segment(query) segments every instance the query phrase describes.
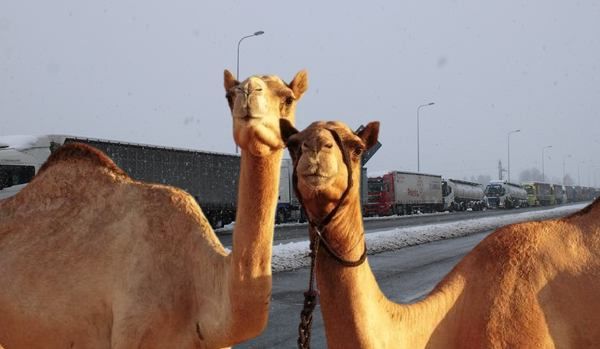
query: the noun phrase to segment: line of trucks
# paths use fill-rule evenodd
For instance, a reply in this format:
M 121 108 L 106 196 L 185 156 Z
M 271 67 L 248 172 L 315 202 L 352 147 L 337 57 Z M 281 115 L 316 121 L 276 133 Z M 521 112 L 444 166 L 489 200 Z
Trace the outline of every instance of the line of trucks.
M 396 171 L 391 171 L 382 175 L 368 178 L 368 199 L 364 209 L 366 216 L 383 216 L 445 211 L 484 210 L 488 208 L 516 208 L 534 206 L 544 206 L 578 201 L 591 200 L 598 196 L 600 192 L 597 188 L 570 186 L 538 182 L 530 182 L 518 184 L 500 180 L 493 180 L 484 188 L 482 184 L 456 179 L 443 179 L 441 175 Z
M 238 155 L 166 147 L 109 140 L 59 135 L 44 135 L 40 136 L 0 136 L 0 199 L 13 195 L 29 182 L 50 154 L 63 144 L 74 142 L 86 143 L 103 151 L 120 167 L 136 180 L 171 185 L 183 189 L 195 198 L 213 227 L 218 228 L 230 223 L 235 219 L 240 159 Z M 543 183 L 527 183 L 522 187 L 516 184 L 493 180 L 485 189 L 480 184 L 454 179 L 443 179 L 439 175 L 394 171 L 375 177 L 368 178 L 367 169 L 363 166 L 360 185 L 363 210 L 366 216 L 401 214 L 442 211 L 481 210 L 491 207 L 509 208 L 560 203 L 583 200 L 590 200 L 599 194 L 597 189 L 581 187 L 565 187 Z M 300 221 L 304 219 L 299 203 L 294 194 L 292 183 L 293 169 L 291 159 L 282 159 L 279 198 L 275 219 L 277 223 Z

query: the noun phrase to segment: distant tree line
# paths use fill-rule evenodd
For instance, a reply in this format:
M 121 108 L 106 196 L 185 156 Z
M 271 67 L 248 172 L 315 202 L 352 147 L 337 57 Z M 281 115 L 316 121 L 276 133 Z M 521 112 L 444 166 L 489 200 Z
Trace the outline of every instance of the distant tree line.
M 539 169 L 535 168 L 523 170 L 519 175 L 518 183 L 536 181 L 542 182 L 542 173 Z M 488 175 L 477 175 L 479 176 L 463 177 L 463 180 L 481 184 L 485 186 L 489 183 L 492 178 Z M 564 185 L 574 185 L 576 184 L 572 177 L 567 173 L 564 178 Z M 551 177 L 553 178 L 546 177 L 546 182 L 558 184 L 562 184 L 563 180 L 558 177 Z
M 519 176 L 519 181 L 522 182 L 540 181 L 544 181 L 543 176 L 541 171 L 536 168 L 527 169 L 522 171 Z M 549 178 L 547 175 L 545 181 L 558 184 L 562 184 L 563 180 L 559 177 L 555 177 Z M 574 185 L 575 183 L 571 176 L 567 173 L 564 178 L 564 185 Z

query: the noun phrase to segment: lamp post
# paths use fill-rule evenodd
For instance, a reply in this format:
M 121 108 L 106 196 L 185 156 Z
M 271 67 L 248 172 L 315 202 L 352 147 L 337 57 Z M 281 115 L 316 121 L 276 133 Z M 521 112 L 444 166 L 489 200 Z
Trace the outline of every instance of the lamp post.
M 548 145 L 550 146 L 543 147 L 542 150 L 542 181 L 545 182 L 545 176 L 544 159 L 544 153 L 545 149 L 553 148 L 552 147 L 552 145 Z
M 429 102 L 431 103 L 419 105 L 417 109 L 417 157 L 418 165 L 417 172 L 420 172 L 420 148 L 419 129 L 419 112 L 422 107 L 434 105 L 435 103 L 433 102 Z
M 248 35 L 241 38 L 238 43 L 237 48 L 237 56 L 236 75 L 236 79 L 240 80 L 239 71 L 239 59 L 240 45 L 243 40 L 250 37 L 258 36 L 264 34 L 264 31 L 258 31 L 250 35 Z
M 566 158 L 571 158 L 571 155 L 569 154 L 564 156 L 563 157 L 563 172 L 562 181 L 563 187 L 565 184 L 565 178 L 566 174 L 565 169 L 565 164 Z
M 520 129 L 516 129 L 518 130 L 515 130 L 508 132 L 507 136 L 508 152 L 508 182 L 510 182 L 510 144 L 510 136 L 512 133 L 516 133 L 520 132 Z
M 580 161 L 578 164 L 578 186 L 581 186 L 580 168 L 580 165 L 585 163 L 585 161 Z
M 265 31 L 256 31 L 251 35 L 243 36 L 238 42 L 237 47 L 237 51 L 236 70 L 236 79 L 240 81 L 239 68 L 240 46 L 241 43 L 244 39 L 256 36 L 263 35 Z M 237 143 L 235 149 L 236 155 L 238 152 L 238 148 Z

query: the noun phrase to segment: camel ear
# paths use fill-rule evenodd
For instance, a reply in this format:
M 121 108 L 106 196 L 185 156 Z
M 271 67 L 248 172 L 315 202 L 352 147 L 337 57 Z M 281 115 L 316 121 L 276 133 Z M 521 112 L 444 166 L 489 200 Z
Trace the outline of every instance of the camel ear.
M 238 85 L 239 85 L 239 83 L 235 78 L 231 72 L 229 70 L 225 69 L 224 72 L 224 87 L 226 91 L 228 91 L 232 88 Z
M 280 130 L 282 138 L 286 146 L 290 138 L 294 135 L 298 133 L 298 130 L 293 126 L 289 120 L 283 118 L 279 120 L 280 126 Z
M 365 145 L 365 150 L 367 150 L 377 143 L 380 123 L 378 121 L 374 121 L 367 124 L 367 126 L 360 131 L 357 135 L 362 140 Z
M 308 88 L 308 74 L 306 70 L 300 70 L 295 76 L 288 86 L 293 91 L 295 99 L 299 100 L 304 93 L 305 93 Z

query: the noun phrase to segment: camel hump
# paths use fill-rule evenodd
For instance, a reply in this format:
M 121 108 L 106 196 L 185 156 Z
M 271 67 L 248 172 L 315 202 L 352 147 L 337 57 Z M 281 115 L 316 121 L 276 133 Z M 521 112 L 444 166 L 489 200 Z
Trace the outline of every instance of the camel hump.
M 40 169 L 38 173 L 41 173 L 51 167 L 58 164 L 79 161 L 83 161 L 95 166 L 107 169 L 116 175 L 128 177 L 126 173 L 121 169 L 105 154 L 101 151 L 89 145 L 77 142 L 63 145 L 50 155 L 49 157 Z
M 584 208 L 566 217 L 567 218 L 572 218 L 586 215 L 593 211 L 598 210 L 600 210 L 600 195 L 599 197 L 595 199 L 592 203 L 588 205 Z

